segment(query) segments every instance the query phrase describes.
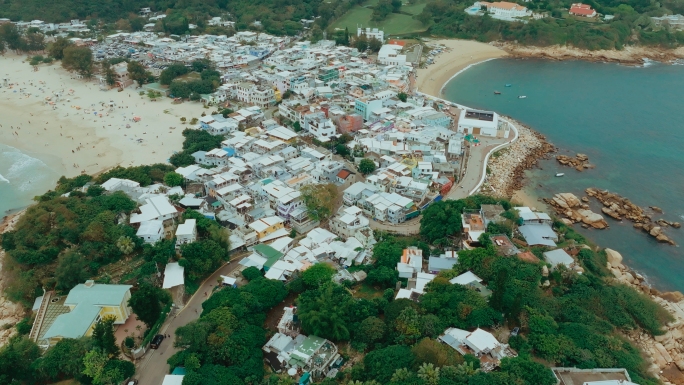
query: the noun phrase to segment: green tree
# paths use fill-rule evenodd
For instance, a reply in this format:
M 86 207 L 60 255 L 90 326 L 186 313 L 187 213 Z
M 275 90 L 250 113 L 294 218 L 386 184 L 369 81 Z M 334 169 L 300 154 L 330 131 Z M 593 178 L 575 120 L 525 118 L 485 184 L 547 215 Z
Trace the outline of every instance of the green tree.
M 260 270 L 255 267 L 252 266 L 247 268 L 240 273 L 249 281 L 255 280 L 255 279 L 264 277 Z
M 295 121 L 292 126 L 294 131 L 297 133 L 302 131 L 302 128 L 299 122 L 300 121 Z
M 328 184 L 312 184 L 304 186 L 301 190 L 302 198 L 307 209 L 307 212 L 312 219 L 317 220 L 324 220 L 330 217 L 333 213 L 334 205 L 338 195 L 337 187 L 331 183 Z
M 355 331 L 354 336 L 354 340 L 365 343 L 369 344 L 377 342 L 383 340 L 386 333 L 386 326 L 383 320 L 377 317 L 372 316 L 363 320 Z
M 103 74 L 106 84 L 110 86 L 114 86 L 116 83 L 116 76 L 115 72 L 112 68 L 110 62 L 104 59 L 101 63 L 101 70 Z
M 179 186 L 183 185 L 184 179 L 182 175 L 175 172 L 170 172 L 164 175 L 164 183 L 168 186 L 172 187 Z
M 361 34 L 356 40 L 355 38 L 354 46 L 361 52 L 365 52 L 368 47 L 368 41 L 366 38 L 365 34 Z
M 428 385 L 437 385 L 439 381 L 440 375 L 440 371 L 439 367 L 435 367 L 432 363 L 423 363 L 419 368 L 418 373 L 418 377 L 424 381 Z
M 129 76 L 131 79 L 137 82 L 139 87 L 146 83 L 151 76 L 151 73 L 145 69 L 143 65 L 137 61 L 132 60 L 128 62 L 127 68 Z
M 524 385 L 556 385 L 556 378 L 549 368 L 539 363 L 517 357 L 513 358 L 504 358 L 501 362 L 501 371 L 523 380 Z
M 383 44 L 381 41 L 376 38 L 371 38 L 368 42 L 368 48 L 371 52 L 375 52 L 375 53 L 379 51 Z
M 403 102 L 406 102 L 408 98 L 408 94 L 405 93 L 405 92 L 401 92 L 397 94 L 398 99 Z
M 393 345 L 385 348 L 373 350 L 364 357 L 363 362 L 363 367 L 367 378 L 375 380 L 383 384 L 389 383 L 396 370 L 403 368 L 409 368 L 413 367 L 414 359 L 413 355 L 407 346 Z
M 335 275 L 336 271 L 334 268 L 326 263 L 318 263 L 305 270 L 302 274 L 302 278 L 305 284 L 311 288 L 315 288 L 320 286 L 326 283 L 331 281 L 332 277 Z
M 190 71 L 185 65 L 181 64 L 172 64 L 166 68 L 162 71 L 159 77 L 159 83 L 163 85 L 170 85 L 173 80 L 178 77 L 186 74 Z
M 171 302 L 171 298 L 167 292 L 157 287 L 147 283 L 142 283 L 138 289 L 131 294 L 128 304 L 136 315 L 139 320 L 143 322 L 149 327 L 155 324 L 161 315 L 163 306 Z
M 0 383 L 7 384 L 20 384 L 31 380 L 33 372 L 31 368 L 32 363 L 40 356 L 41 352 L 39 347 L 27 337 L 15 336 L 9 340 L 8 344 L 4 346 L 0 349 Z
M 109 360 L 107 354 L 97 349 L 93 349 L 87 353 L 83 359 L 84 367 L 83 373 L 92 379 L 93 385 L 116 385 L 123 381 L 124 379 L 133 374 L 134 370 L 132 363 L 115 360 Z
M 131 253 L 132 253 L 135 248 L 135 244 L 131 238 L 132 237 L 125 236 L 121 236 L 117 241 L 116 243 L 117 249 L 118 247 L 122 254 L 127 255 Z
M 86 338 L 74 339 L 66 338 L 60 340 L 53 346 L 48 349 L 43 356 L 34 362 L 35 378 L 48 383 L 59 381 L 65 378 L 79 378 L 85 368 L 83 362 L 83 358 L 88 351 L 91 343 L 90 339 Z
M 79 283 L 85 281 L 90 276 L 87 270 L 88 262 L 86 258 L 77 252 L 72 250 L 64 253 L 59 257 L 57 266 L 55 272 L 56 288 L 62 290 L 69 290 L 74 287 Z
M 301 294 L 297 300 L 299 305 L 298 313 L 302 323 L 302 327 L 307 333 L 337 341 L 344 340 L 348 340 L 350 336 L 347 320 L 347 311 L 351 299 L 345 289 L 331 282 L 327 282 L 320 289 L 307 291 Z
M 228 260 L 228 252 L 216 242 L 212 240 L 201 240 L 196 242 L 185 244 L 181 246 L 181 253 L 183 258 L 180 259 L 179 263 L 186 268 L 186 272 L 191 280 L 199 280 L 215 270 L 224 262 Z
M 65 47 L 63 51 L 62 66 L 69 71 L 74 71 L 86 78 L 92 77 L 93 71 L 93 58 L 92 51 L 87 47 L 72 46 Z
M 420 221 L 420 234 L 426 241 L 432 243 L 436 242 L 445 243 L 447 237 L 457 234 L 462 230 L 462 223 L 461 218 L 462 206 L 454 201 L 442 201 L 431 204 L 428 208 L 423 211 L 423 215 Z
M 372 174 L 376 169 L 376 164 L 371 159 L 365 158 L 360 161 L 358 170 L 363 174 L 365 175 Z
M 114 335 L 114 323 L 116 319 L 112 316 L 109 316 L 96 322 L 94 327 L 92 336 L 93 342 L 93 346 L 99 349 L 108 356 L 109 359 L 119 357 L 120 352 L 119 348 L 116 344 L 116 339 Z

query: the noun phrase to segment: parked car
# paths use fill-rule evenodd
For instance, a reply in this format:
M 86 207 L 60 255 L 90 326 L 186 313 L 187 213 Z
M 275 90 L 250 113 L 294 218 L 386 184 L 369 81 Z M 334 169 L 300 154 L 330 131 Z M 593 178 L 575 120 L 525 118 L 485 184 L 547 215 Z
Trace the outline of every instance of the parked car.
M 155 335 L 150 344 L 150 347 L 153 349 L 158 349 L 161 343 L 164 339 L 165 338 L 164 335 L 158 334 L 156 335 Z
M 130 378 L 132 379 L 129 379 L 126 383 L 126 385 L 138 385 L 138 380 L 136 379 Z
M 515 327 L 511 332 L 510 336 L 517 336 L 519 333 L 520 328 L 519 327 Z

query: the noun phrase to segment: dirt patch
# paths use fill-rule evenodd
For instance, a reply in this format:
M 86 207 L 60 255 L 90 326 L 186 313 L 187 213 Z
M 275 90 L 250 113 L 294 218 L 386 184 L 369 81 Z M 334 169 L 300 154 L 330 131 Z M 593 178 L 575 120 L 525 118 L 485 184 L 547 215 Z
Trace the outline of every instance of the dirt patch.
M 283 314 L 283 308 L 293 306 L 296 298 L 298 297 L 298 293 L 290 293 L 284 300 L 284 301 L 270 309 L 267 315 L 264 325 L 265 328 L 271 331 L 277 331 L 278 322 L 279 322 Z

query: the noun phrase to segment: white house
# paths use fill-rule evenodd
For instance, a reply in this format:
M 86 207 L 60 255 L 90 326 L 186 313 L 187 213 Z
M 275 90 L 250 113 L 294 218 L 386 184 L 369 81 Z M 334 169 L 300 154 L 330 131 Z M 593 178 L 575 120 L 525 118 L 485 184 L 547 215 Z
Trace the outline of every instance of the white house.
M 324 113 L 320 112 L 306 115 L 304 119 L 304 125 L 303 129 L 307 131 L 320 141 L 325 142 L 329 141 L 331 137 L 336 134 L 336 128 L 331 119 L 327 118 Z
M 385 65 L 402 66 L 406 64 L 406 55 L 399 54 L 403 48 L 401 45 L 391 44 L 387 44 L 382 46 L 378 54 L 378 63 Z
M 515 3 L 507 2 L 476 2 L 474 6 L 485 7 L 490 14 L 492 18 L 509 21 L 513 21 L 517 18 L 531 16 L 532 12 L 525 7 L 522 6 Z
M 163 221 L 177 217 L 179 213 L 175 207 L 171 204 L 166 196 L 156 196 L 151 198 L 146 198 L 146 204 L 139 207 L 140 213 L 132 213 L 130 219 L 130 223 L 139 223 L 154 220 L 159 220 Z
M 448 328 L 438 340 L 452 347 L 462 354 L 472 354 L 480 358 L 487 355 L 497 361 L 506 357 L 514 357 L 518 355 L 506 345 L 500 342 L 490 333 L 479 328 L 472 332 L 465 330 L 454 328 Z M 492 370 L 494 366 L 489 368 L 483 367 L 483 370 Z
M 384 31 L 377 28 L 364 28 L 358 27 L 357 30 L 357 37 L 360 37 L 361 35 L 365 35 L 368 40 L 375 39 L 379 40 L 380 42 L 384 42 Z
M 149 220 L 141 223 L 136 235 L 141 238 L 146 242 L 144 243 L 154 244 L 162 238 L 164 234 L 164 228 L 162 220 Z
M 458 122 L 458 132 L 467 135 L 469 134 L 505 138 L 509 136 L 510 130 L 508 123 L 500 120 L 498 114 L 494 112 L 478 110 L 462 109 L 460 115 Z
M 181 245 L 191 243 L 196 241 L 197 236 L 196 223 L 196 219 L 186 219 L 185 223 L 178 225 L 175 235 L 176 235 L 176 248 L 180 248 Z

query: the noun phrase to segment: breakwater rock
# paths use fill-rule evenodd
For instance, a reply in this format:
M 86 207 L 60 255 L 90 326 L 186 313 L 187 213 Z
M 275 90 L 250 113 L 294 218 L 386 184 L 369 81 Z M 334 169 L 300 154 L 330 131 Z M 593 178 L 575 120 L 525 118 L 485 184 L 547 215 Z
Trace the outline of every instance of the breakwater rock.
M 572 223 L 582 223 L 584 227 L 591 227 L 597 229 L 604 229 L 610 227 L 603 217 L 603 216 L 590 210 L 588 205 L 584 203 L 572 193 L 561 193 L 554 195 L 553 199 L 545 199 L 544 201 L 553 207 L 558 214 L 564 217 Z
M 589 163 L 589 159 L 587 155 L 579 153 L 573 158 L 566 155 L 557 155 L 556 160 L 562 165 L 572 167 L 578 171 L 582 171 L 586 169 L 594 168 L 595 166 Z
M 539 159 L 546 158 L 549 153 L 556 151 L 555 147 L 551 144 L 547 142 L 545 137 L 526 126 L 514 120 L 507 118 L 518 130 L 518 139 L 508 147 L 495 153 L 490 159 L 488 165 L 489 174 L 485 185 L 493 190 L 495 195 L 509 197 L 517 190 L 520 190 L 523 186 L 524 171 L 535 167 L 538 163 Z
M 661 219 L 653 221 L 651 216 L 646 213 L 645 210 L 631 202 L 630 200 L 617 194 L 594 188 L 587 188 L 585 191 L 589 197 L 595 198 L 603 205 L 602 212 L 613 219 L 620 221 L 624 219 L 634 222 L 634 227 L 645 232 L 660 242 L 675 245 L 675 242 L 668 237 L 662 230 L 667 227 L 680 228 L 681 224 L 678 222 L 671 222 Z M 658 207 L 652 206 L 651 209 L 655 212 L 663 212 Z

